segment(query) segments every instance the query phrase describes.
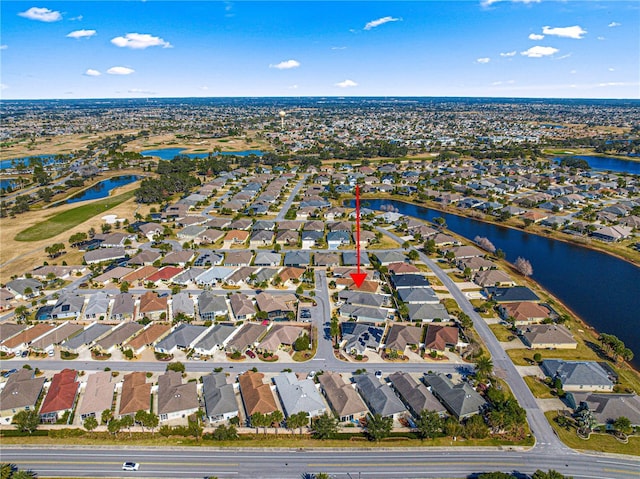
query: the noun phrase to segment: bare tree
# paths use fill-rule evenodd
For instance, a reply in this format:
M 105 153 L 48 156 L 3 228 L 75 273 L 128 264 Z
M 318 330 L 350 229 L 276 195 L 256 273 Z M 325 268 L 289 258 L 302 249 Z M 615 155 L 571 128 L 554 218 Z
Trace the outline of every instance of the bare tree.
M 475 236 L 474 241 L 479 247 L 493 254 L 496 250 L 496 248 L 493 244 L 488 238 L 479 236 Z
M 521 257 L 518 257 L 514 264 L 515 269 L 523 275 L 527 277 L 533 275 L 533 269 L 531 263 L 527 260 Z

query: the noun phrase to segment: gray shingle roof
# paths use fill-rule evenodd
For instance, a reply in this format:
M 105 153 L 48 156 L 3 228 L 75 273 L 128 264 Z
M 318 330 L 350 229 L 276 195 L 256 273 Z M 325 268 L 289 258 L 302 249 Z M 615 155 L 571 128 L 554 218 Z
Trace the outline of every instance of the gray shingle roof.
M 97 323 L 93 323 L 81 333 L 62 343 L 61 346 L 70 349 L 76 349 L 84 345 L 88 345 L 98 338 L 110 331 L 111 327 L 107 325 Z
M 446 409 L 435 397 L 428 389 L 425 385 L 417 381 L 407 373 L 401 372 L 397 372 L 390 375 L 389 378 L 394 388 L 413 415 L 417 417 L 423 410 L 435 411 L 440 414 L 444 413 Z
M 543 371 L 550 377 L 560 377 L 563 387 L 572 386 L 599 386 L 612 387 L 613 383 L 604 369 L 597 362 L 591 361 L 567 361 L 555 359 L 548 359 L 543 361 L 541 366 Z
M 205 327 L 186 324 L 182 324 L 156 345 L 156 349 L 163 349 L 169 351 L 176 347 L 184 348 L 189 347 L 194 340 L 208 328 Z
M 236 328 L 235 326 L 221 323 L 213 326 L 213 328 L 202 337 L 194 347 L 203 350 L 211 350 L 217 346 L 221 346 L 228 337 L 235 332 Z
M 379 414 L 383 417 L 387 417 L 396 414 L 400 414 L 407 411 L 402 402 L 394 393 L 390 387 L 386 384 L 381 383 L 379 379 L 372 373 L 354 375 L 354 381 L 360 394 L 367 404 L 373 414 Z
M 209 375 L 203 377 L 203 395 L 207 416 L 213 418 L 227 414 L 233 413 L 238 411 L 238 406 L 232 384 L 227 384 L 225 373 L 222 372 Z
M 326 408 L 321 396 L 315 387 L 314 382 L 310 379 L 299 380 L 294 373 L 283 373 L 273 378 L 283 406 L 284 411 L 287 417 L 302 411 L 309 413 L 309 415 L 320 415 Z
M 487 403 L 468 383 L 462 383 L 454 385 L 444 374 L 439 373 L 437 374 L 426 374 L 424 377 L 425 382 L 431 387 L 431 392 L 440 400 L 450 413 L 454 414 L 457 418 L 464 418 L 478 413 Z

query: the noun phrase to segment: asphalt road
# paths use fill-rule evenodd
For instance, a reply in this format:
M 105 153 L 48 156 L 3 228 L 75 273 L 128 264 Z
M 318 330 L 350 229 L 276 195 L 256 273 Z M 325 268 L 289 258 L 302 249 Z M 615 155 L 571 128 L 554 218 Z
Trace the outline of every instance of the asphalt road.
M 76 448 L 34 446 L 30 447 L 3 446 L 0 455 L 2 462 L 12 462 L 23 468 L 29 468 L 46 477 L 75 477 L 200 478 L 211 475 L 221 478 L 256 478 L 300 479 L 304 474 L 324 472 L 337 479 L 374 478 L 442 478 L 467 477 L 472 474 L 497 470 L 530 474 L 539 469 L 553 469 L 575 478 L 598 479 L 638 479 L 640 475 L 640 461 L 632 458 L 617 459 L 573 453 L 559 455 L 535 450 L 527 452 L 498 450 L 481 450 L 464 448 L 443 450 L 423 449 L 401 450 L 291 450 L 238 449 L 232 450 L 185 448 Z M 124 461 L 138 462 L 141 468 L 136 472 L 124 472 L 121 468 Z
M 284 217 L 289 210 L 292 204 L 295 197 L 301 189 L 309 175 L 305 174 L 297 183 L 292 190 L 288 198 L 282 206 L 278 214 L 275 219 L 275 221 L 281 221 L 285 219 Z

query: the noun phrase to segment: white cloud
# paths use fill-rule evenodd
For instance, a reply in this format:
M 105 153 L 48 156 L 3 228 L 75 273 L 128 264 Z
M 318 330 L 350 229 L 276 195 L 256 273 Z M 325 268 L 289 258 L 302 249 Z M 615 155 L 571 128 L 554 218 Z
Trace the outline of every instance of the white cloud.
M 606 40 L 605 39 L 605 37 L 601 36 L 599 36 L 598 35 L 597 40 L 602 41 Z
M 616 21 L 610 23 L 609 22 L 608 27 L 612 28 L 621 26 L 621 24 L 617 22 L 614 22 Z
M 516 55 L 517 53 L 516 51 L 512 51 L 510 52 L 504 52 L 500 53 L 500 56 L 503 57 L 512 57 Z
M 587 32 L 587 31 L 577 25 L 573 26 L 567 27 L 557 27 L 553 28 L 548 26 L 543 26 L 543 34 L 575 39 L 582 39 Z
M 615 69 L 613 68 L 608 68 L 608 71 L 611 72 L 615 71 Z
M 127 33 L 124 37 L 120 36 L 116 37 L 111 40 L 111 43 L 119 47 L 124 47 L 134 49 L 145 49 L 149 47 L 160 46 L 164 48 L 172 48 L 172 45 L 159 37 L 148 34 L 132 33 Z
M 300 66 L 299 62 L 293 59 L 289 60 L 283 61 L 277 64 L 271 64 L 270 63 L 269 68 L 273 68 L 282 70 L 285 69 L 289 69 L 296 68 Z
M 504 0 L 482 0 L 481 2 L 481 6 L 486 7 L 487 7 L 499 2 L 506 1 Z M 535 3 L 540 3 L 541 0 L 510 0 L 514 3 L 522 3 L 526 4 Z
M 534 46 L 525 51 L 520 52 L 521 55 L 526 56 L 532 58 L 540 58 L 546 56 L 552 55 L 558 52 L 559 50 L 553 47 L 543 46 Z
M 199 88 L 204 91 L 210 90 L 209 89 L 209 87 L 205 85 L 204 85 Z
M 540 40 L 544 39 L 544 35 L 532 33 L 527 37 L 531 40 Z
M 108 74 L 117 75 L 127 75 L 131 74 L 135 72 L 136 71 L 132 69 L 127 67 L 120 66 L 116 66 L 108 69 L 107 72 Z
M 4 50 L 8 49 L 8 45 L 4 44 L 2 45 L 0 45 L 0 50 Z
M 568 58 L 572 56 L 572 53 L 568 53 L 568 54 L 563 55 L 559 57 L 556 57 L 555 60 L 562 60 Z
M 343 81 L 335 84 L 335 86 L 342 88 L 346 88 L 359 86 L 357 85 L 359 84 L 349 79 L 347 79 Z
M 287 88 L 294 90 L 298 89 L 300 87 L 296 84 L 292 84 L 294 85 L 291 85 Z
M 330 50 L 345 50 L 348 48 L 345 46 L 335 46 L 330 48 L 332 49 Z
M 85 76 L 89 76 L 96 77 L 101 75 L 101 74 L 98 70 L 92 69 L 87 69 L 84 74 Z
M 400 21 L 403 19 L 389 16 L 386 16 L 369 22 L 365 25 L 364 30 L 370 30 L 379 26 L 390 22 L 395 22 Z
M 488 57 L 482 57 L 484 58 L 479 58 L 475 61 L 480 64 L 485 64 L 490 62 L 490 58 Z
M 78 15 L 80 16 L 70 18 L 67 20 L 74 21 L 80 21 L 84 18 L 83 17 L 82 15 Z
M 96 35 L 96 30 L 87 30 L 81 29 L 83 30 L 78 30 L 70 32 L 67 36 L 69 38 L 73 38 L 77 39 L 84 38 L 89 38 Z
M 157 93 L 153 91 L 136 88 L 133 88 L 128 90 L 128 93 L 137 94 L 154 95 L 158 94 Z
M 509 85 L 515 84 L 515 81 L 513 80 L 510 80 L 506 81 L 496 81 L 491 83 L 492 86 Z
M 62 19 L 62 14 L 58 11 L 53 11 L 46 8 L 32 7 L 27 10 L 23 12 L 18 13 L 18 15 L 28 19 L 40 21 L 45 22 L 54 22 L 58 21 Z

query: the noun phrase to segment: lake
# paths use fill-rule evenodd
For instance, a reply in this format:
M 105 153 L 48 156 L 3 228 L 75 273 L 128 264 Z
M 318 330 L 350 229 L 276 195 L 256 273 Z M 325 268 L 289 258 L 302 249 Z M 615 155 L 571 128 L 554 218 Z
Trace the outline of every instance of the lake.
M 583 155 L 577 155 L 569 157 L 585 160 L 592 169 L 600 171 L 610 171 L 624 173 L 628 173 L 640 175 L 640 161 L 627 160 L 611 157 L 607 157 Z M 564 157 L 555 157 L 554 161 L 559 162 Z
M 38 158 L 43 159 L 43 164 L 50 164 L 55 162 L 54 157 L 56 155 L 48 154 L 42 154 L 40 155 L 32 155 L 25 157 L 17 158 L 2 160 L 0 162 L 0 169 L 7 169 L 12 168 L 12 162 L 16 162 L 16 164 L 22 162 L 27 168 L 29 165 L 29 158 Z
M 146 156 L 153 156 L 158 157 L 163 160 L 171 160 L 178 155 L 184 155 L 190 158 L 204 158 L 208 156 L 209 152 L 193 153 L 182 153 L 180 152 L 187 150 L 183 148 L 163 148 L 165 149 L 145 150 L 140 153 Z M 245 151 L 227 152 L 219 152 L 214 154 L 224 155 L 247 156 L 251 155 L 262 156 L 263 152 L 260 150 L 243 150 Z
M 139 177 L 135 175 L 124 175 L 122 176 L 118 176 L 105 180 L 99 182 L 90 188 L 79 193 L 68 199 L 65 203 L 72 203 L 108 197 L 111 191 L 114 189 L 137 181 Z
M 505 252 L 507 260 L 514 262 L 519 256 L 531 261 L 534 272 L 532 278 L 561 301 L 587 323 L 598 331 L 616 335 L 634 352 L 633 365 L 640 370 L 640 268 L 610 255 L 576 245 L 531 234 L 518 230 L 479 221 L 393 200 L 366 200 L 367 207 L 379 210 L 382 205 L 392 204 L 399 213 L 430 221 L 437 217 L 445 218 L 448 229 L 471 240 L 477 235 L 489 238 L 494 245 Z

